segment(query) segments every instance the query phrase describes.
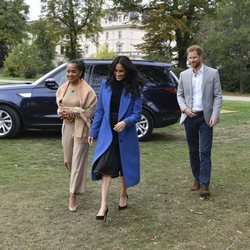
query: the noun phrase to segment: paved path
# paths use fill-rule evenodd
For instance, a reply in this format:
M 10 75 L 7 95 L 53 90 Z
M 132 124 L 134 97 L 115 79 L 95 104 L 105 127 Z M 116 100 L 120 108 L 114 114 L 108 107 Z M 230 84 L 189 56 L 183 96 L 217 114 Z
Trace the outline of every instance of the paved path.
M 250 102 L 250 97 L 235 96 L 230 96 L 224 95 L 223 98 L 223 100 L 239 101 L 241 101 Z
M 0 82 L 7 83 L 11 83 L 16 84 L 21 83 L 19 84 L 24 83 L 30 83 L 33 81 L 23 80 L 12 80 L 0 79 Z

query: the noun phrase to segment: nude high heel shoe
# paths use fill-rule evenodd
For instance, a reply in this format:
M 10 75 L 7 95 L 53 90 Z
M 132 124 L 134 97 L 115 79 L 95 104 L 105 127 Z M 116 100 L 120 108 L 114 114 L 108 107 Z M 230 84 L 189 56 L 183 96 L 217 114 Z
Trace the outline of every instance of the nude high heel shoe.
M 70 196 L 69 204 L 70 204 L 73 202 L 75 204 L 76 195 L 71 193 Z M 76 212 L 78 207 L 77 205 L 76 205 L 72 207 L 69 205 L 68 209 L 69 209 L 70 212 Z

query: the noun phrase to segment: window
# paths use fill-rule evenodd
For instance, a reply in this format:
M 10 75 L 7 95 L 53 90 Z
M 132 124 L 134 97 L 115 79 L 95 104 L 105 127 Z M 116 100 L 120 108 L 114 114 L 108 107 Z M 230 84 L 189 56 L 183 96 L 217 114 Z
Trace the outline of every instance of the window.
M 146 84 L 151 86 L 163 84 L 168 84 L 173 85 L 173 81 L 171 75 L 170 77 L 170 72 L 168 68 L 167 67 L 163 67 L 150 65 L 151 66 L 143 65 L 136 65 L 136 67 L 138 70 L 142 75 Z
M 96 86 L 96 87 L 101 85 L 102 80 L 106 79 L 109 71 L 109 65 L 105 64 L 98 64 L 100 65 L 95 65 L 93 66 L 93 70 L 91 78 L 89 81 L 89 84 L 92 86 Z
M 128 14 L 125 14 L 123 18 L 125 20 L 123 21 L 128 21 L 129 19 Z
M 120 53 L 122 52 L 122 44 L 117 44 L 117 52 Z
M 89 52 L 89 46 L 87 44 L 85 47 L 85 54 L 86 56 Z
M 109 38 L 109 34 L 110 33 L 106 32 L 106 40 L 110 39 Z
M 66 82 L 67 81 L 66 74 L 66 68 L 65 68 L 61 70 L 60 71 L 55 73 L 55 74 L 51 76 L 59 86 Z
M 62 54 L 62 56 L 65 52 L 65 50 L 64 46 L 61 45 L 60 48 L 60 54 Z
M 122 31 L 118 31 L 118 39 L 121 39 L 122 37 Z

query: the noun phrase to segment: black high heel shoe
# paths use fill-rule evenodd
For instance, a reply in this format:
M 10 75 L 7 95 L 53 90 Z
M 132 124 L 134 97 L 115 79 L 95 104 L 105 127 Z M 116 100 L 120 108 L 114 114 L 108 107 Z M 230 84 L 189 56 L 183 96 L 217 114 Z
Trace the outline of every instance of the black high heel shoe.
M 96 220 L 103 220 L 105 223 L 107 218 L 108 212 L 108 206 L 104 214 L 105 215 L 98 215 L 96 216 Z
M 118 210 L 122 210 L 127 208 L 127 204 L 123 206 L 118 205 Z M 127 203 L 128 201 L 128 195 L 126 193 Z

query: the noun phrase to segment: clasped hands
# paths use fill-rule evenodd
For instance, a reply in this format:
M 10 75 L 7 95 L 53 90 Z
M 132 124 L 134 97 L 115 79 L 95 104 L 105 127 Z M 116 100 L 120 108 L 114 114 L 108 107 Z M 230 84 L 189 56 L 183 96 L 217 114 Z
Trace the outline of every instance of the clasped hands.
M 188 117 L 193 118 L 197 116 L 197 113 L 191 109 L 190 108 L 186 108 L 185 107 L 184 112 Z M 210 119 L 209 124 L 210 127 L 214 127 L 218 122 L 218 119 L 217 118 L 212 116 Z
M 188 117 L 192 118 L 197 116 L 197 113 L 191 109 L 190 108 L 186 108 L 185 107 L 184 112 Z
M 59 115 L 61 119 L 69 119 L 76 118 L 80 116 L 79 112 L 73 111 L 65 111 L 65 110 L 59 113 L 61 114 Z

